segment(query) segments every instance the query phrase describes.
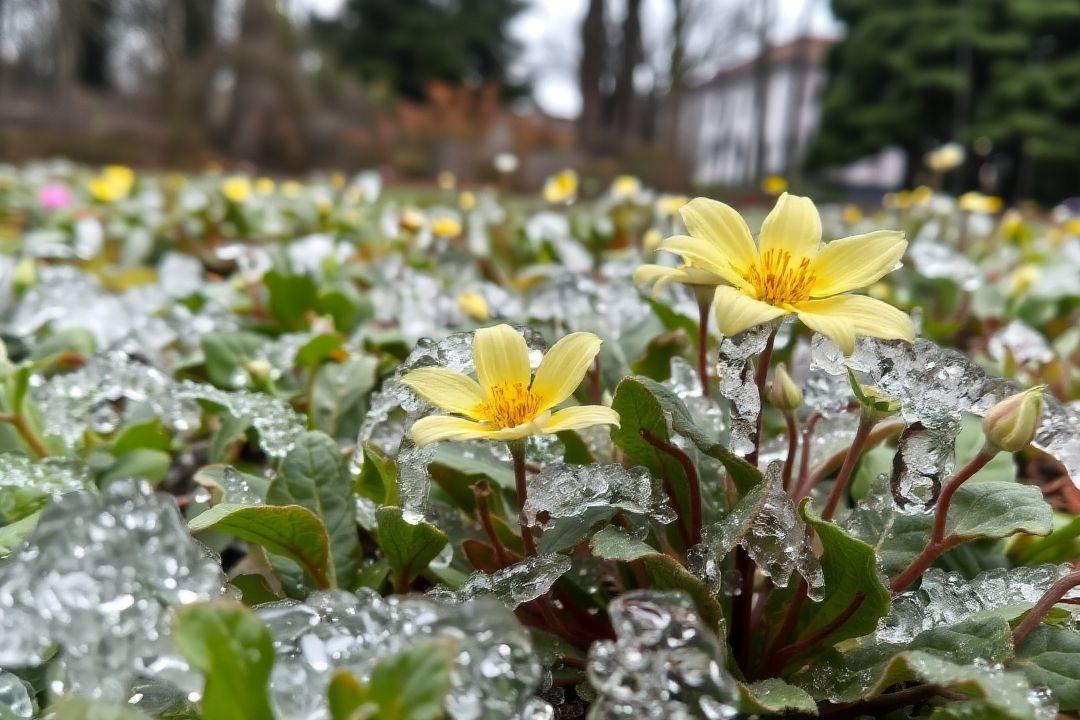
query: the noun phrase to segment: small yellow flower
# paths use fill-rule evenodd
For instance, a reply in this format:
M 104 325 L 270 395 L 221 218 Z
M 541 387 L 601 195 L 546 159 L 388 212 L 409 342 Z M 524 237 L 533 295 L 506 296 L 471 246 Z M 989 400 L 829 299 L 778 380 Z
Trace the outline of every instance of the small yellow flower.
M 543 197 L 549 204 L 560 204 L 573 202 L 577 195 L 579 182 L 577 173 L 570 169 L 566 169 L 547 179 L 543 188 Z
M 1008 452 L 1019 452 L 1032 442 L 1039 427 L 1044 403 L 1043 398 L 1044 386 L 1037 386 L 1011 396 L 999 402 L 985 414 L 982 426 L 985 438 L 990 446 Z
M 1001 198 L 996 196 L 989 196 L 976 192 L 966 192 L 958 199 L 958 205 L 960 209 L 967 212 L 983 214 L 997 214 L 1003 209 L 1003 202 Z
M 252 196 L 252 184 L 247 176 L 237 175 L 226 178 L 223 182 L 221 188 L 222 193 L 230 202 L 240 204 L 245 202 Z
M 114 202 L 125 199 L 130 193 L 134 185 L 135 175 L 131 169 L 125 166 L 112 165 L 104 168 L 100 174 L 89 181 L 88 186 L 91 195 L 100 202 Z
M 927 204 L 932 198 L 934 193 L 933 189 L 925 185 L 920 185 L 910 192 L 910 198 L 912 205 L 921 207 Z
M 301 194 L 302 190 L 301 184 L 292 180 L 290 180 L 283 183 L 281 189 L 284 196 L 291 199 L 297 197 Z
M 1063 230 L 1066 235 L 1080 236 L 1080 218 L 1071 218 L 1064 223 Z
M 440 189 L 445 190 L 453 190 L 456 186 L 456 177 L 452 172 L 446 171 L 438 173 L 437 180 L 437 184 Z
M 1036 266 L 1030 264 L 1026 264 L 1019 267 L 1012 273 L 1009 283 L 1009 294 L 1014 297 L 1018 297 L 1027 293 L 1041 274 L 1039 270 Z
M 610 192 L 612 199 L 618 202 L 633 201 L 640 193 L 642 188 L 641 181 L 636 177 L 632 175 L 620 175 L 613 180 Z
M 965 161 L 965 149 L 958 143 L 952 142 L 941 146 L 934 150 L 926 154 L 924 160 L 928 168 L 937 173 L 945 173 L 958 167 Z
M 474 209 L 477 203 L 476 195 L 470 191 L 462 191 L 459 196 L 458 203 L 461 210 L 465 212 L 468 212 Z
M 274 193 L 276 187 L 275 183 L 271 178 L 265 177 L 260 177 L 255 184 L 255 191 L 261 195 L 270 195 Z
M 449 369 L 430 367 L 411 370 L 401 381 L 425 400 L 454 415 L 431 415 L 416 421 L 411 428 L 411 437 L 418 446 L 446 440 L 488 439 L 510 441 L 538 434 L 550 434 L 598 425 L 619 425 L 618 413 L 606 406 L 575 406 L 552 412 L 553 408 L 571 396 L 583 379 L 599 350 L 602 341 L 595 334 L 584 332 L 573 333 L 559 340 L 544 357 L 534 376 L 530 372 L 529 353 L 523 337 L 510 326 L 504 324 L 478 330 L 474 333 L 473 354 L 477 380 Z
M 912 205 L 912 193 L 907 190 L 902 190 L 897 192 L 884 194 L 883 205 L 888 209 L 897 209 L 901 210 L 906 209 Z
M 432 223 L 431 228 L 432 232 L 436 237 L 443 238 L 454 238 L 460 236 L 462 231 L 462 226 L 460 221 L 456 218 L 449 216 L 442 216 L 435 219 Z
M 786 191 L 788 187 L 788 183 L 786 179 L 780 176 L 774 175 L 770 175 L 763 180 L 761 187 L 763 192 L 773 196 L 777 196 Z
M 643 246 L 646 251 L 651 252 L 658 249 L 663 237 L 659 230 L 655 228 L 651 228 L 643 235 Z
M 424 227 L 425 219 L 422 213 L 412 207 L 403 209 L 398 218 L 399 227 L 404 231 L 411 233 L 416 233 Z
M 483 295 L 475 292 L 463 292 L 457 298 L 459 310 L 465 315 L 479 322 L 487 321 L 490 317 L 489 307 Z
M 689 198 L 684 195 L 661 194 L 656 202 L 656 213 L 662 217 L 671 217 L 675 215 L 683 205 L 689 202 Z
M 861 210 L 857 205 L 849 204 L 844 207 L 842 214 L 842 219 L 845 224 L 850 226 L 856 224 L 861 221 L 863 216 Z
M 333 189 L 337 190 L 343 188 L 347 179 L 343 173 L 339 171 L 333 171 L 329 177 L 329 183 Z
M 914 327 L 908 315 L 874 298 L 846 293 L 871 285 L 893 269 L 908 246 L 902 232 L 882 230 L 835 240 L 822 247 L 820 215 L 811 199 L 783 193 L 763 223 L 757 245 L 744 219 L 728 205 L 704 198 L 694 199 L 680 211 L 690 236 L 668 237 L 659 248 L 680 256 L 684 264 L 677 268 L 642 265 L 635 273 L 634 280 L 674 281 L 716 285 L 713 303 L 720 333 L 730 337 L 748 328 L 794 312 L 805 325 L 835 341 L 846 355 L 852 353 L 857 335 L 913 341 Z

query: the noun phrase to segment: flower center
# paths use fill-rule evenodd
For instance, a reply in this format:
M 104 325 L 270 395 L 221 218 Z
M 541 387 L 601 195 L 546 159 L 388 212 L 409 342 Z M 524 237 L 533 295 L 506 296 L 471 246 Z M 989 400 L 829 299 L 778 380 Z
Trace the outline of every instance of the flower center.
M 803 258 L 797 266 L 792 263 L 792 258 L 789 251 L 773 248 L 762 253 L 756 264 L 750 266 L 744 273 L 744 278 L 753 286 L 758 300 L 774 305 L 792 304 L 807 300 L 817 276 L 810 268 L 810 258 Z
M 477 406 L 476 413 L 496 429 L 515 427 L 536 418 L 542 402 L 540 395 L 532 392 L 521 382 L 495 384 L 489 388 L 486 401 Z

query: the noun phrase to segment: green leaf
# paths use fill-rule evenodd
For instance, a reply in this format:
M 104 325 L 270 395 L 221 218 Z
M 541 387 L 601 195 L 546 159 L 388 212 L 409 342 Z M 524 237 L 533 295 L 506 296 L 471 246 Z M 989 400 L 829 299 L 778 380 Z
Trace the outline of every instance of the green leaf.
M 371 356 L 364 355 L 351 357 L 343 363 L 328 363 L 317 369 L 311 393 L 311 418 L 313 427 L 337 439 L 354 441 L 367 408 L 367 398 L 377 381 L 378 360 Z
M 1043 625 L 1035 629 L 1017 650 L 1014 665 L 1025 674 L 1032 684 L 1049 687 L 1063 712 L 1072 712 L 1080 710 L 1080 633 L 1066 628 Z
M 448 543 L 448 537 L 439 528 L 419 518 L 414 522 L 403 518 L 403 508 L 388 506 L 377 509 L 377 541 L 394 572 L 395 588 L 399 591 L 409 586 L 414 578 L 426 569 L 428 565 Z
M 444 716 L 445 698 L 450 688 L 450 675 L 455 647 L 450 642 L 432 642 L 417 645 L 378 662 L 374 667 L 366 686 L 355 680 L 340 679 L 342 674 L 336 675 L 329 689 L 329 696 L 332 720 L 350 720 L 359 717 L 375 720 L 437 720 Z M 370 714 L 366 712 L 367 706 L 374 706 Z
M 145 479 L 153 485 L 160 483 L 166 477 L 172 461 L 172 457 L 168 452 L 147 448 L 137 448 L 117 456 L 115 462 L 101 474 L 102 485 L 120 478 L 133 477 Z
M 430 466 L 447 468 L 459 474 L 465 478 L 470 478 L 480 475 L 484 476 L 495 482 L 498 486 L 509 489 L 515 488 L 515 484 L 512 467 L 507 463 L 496 460 L 487 453 L 477 453 L 467 450 L 461 443 L 440 443 Z
M 211 332 L 203 336 L 202 341 L 207 376 L 214 385 L 226 389 L 239 389 L 247 384 L 248 375 L 245 364 L 254 358 L 257 350 L 268 342 L 267 337 L 247 332 L 228 331 L 230 332 Z
M 281 471 L 271 482 L 267 492 L 267 502 L 273 505 L 298 505 L 308 508 L 322 520 L 330 539 L 331 584 L 338 587 L 352 587 L 362 556 L 359 543 L 353 482 L 344 459 L 335 441 L 321 432 L 308 432 L 298 438 L 295 445 L 282 462 Z
M 269 293 L 268 309 L 283 329 L 290 331 L 299 331 L 308 327 L 305 315 L 308 310 L 314 309 L 316 303 L 317 289 L 315 282 L 310 277 L 299 275 L 285 275 L 277 271 L 271 271 L 264 276 L 264 283 Z
M 202 720 L 263 720 L 274 717 L 268 701 L 267 687 L 275 656 L 270 634 L 257 617 L 238 603 L 222 601 L 189 604 L 176 610 L 173 626 L 173 639 L 180 653 L 206 677 L 202 703 Z
M 316 310 L 318 314 L 331 316 L 338 331 L 344 333 L 350 333 L 356 328 L 359 321 L 371 315 L 371 301 L 367 296 L 361 295 L 347 286 L 343 289 L 336 289 L 322 292 L 316 300 Z
M 645 376 L 656 381 L 664 381 L 671 377 L 671 359 L 676 356 L 681 356 L 689 350 L 690 344 L 686 333 L 680 330 L 666 332 L 653 338 L 646 347 L 641 357 L 631 363 L 630 368 L 633 373 Z
M 670 413 L 674 430 L 694 443 L 700 451 L 721 462 L 730 475 L 739 493 L 743 495 L 762 481 L 762 474 L 758 469 L 730 451 L 726 446 L 697 426 L 683 401 L 669 388 L 647 378 L 637 378 L 644 387 L 656 397 L 664 411 Z
M 300 347 L 296 354 L 294 362 L 296 366 L 313 370 L 331 356 L 332 353 L 342 347 L 342 336 L 331 333 L 325 333 L 316 336 Z
M 226 472 L 236 473 L 261 499 L 265 500 L 266 493 L 270 482 L 264 477 L 241 472 L 230 466 L 222 464 L 214 464 L 201 467 L 193 476 L 194 482 L 210 491 L 212 504 L 225 503 L 232 503 L 237 504 L 237 499 L 229 497 L 224 488 L 226 484 L 223 478 Z
M 682 590 L 692 599 L 703 621 L 718 635 L 722 635 L 723 611 L 716 599 L 707 586 L 673 558 L 656 550 L 645 543 L 612 526 L 607 526 L 594 535 L 590 542 L 590 548 L 593 554 L 600 558 L 627 562 L 640 561 L 650 576 L 652 588 L 660 590 Z
M 962 468 L 975 458 L 985 443 L 985 437 L 982 430 L 981 419 L 971 415 L 964 414 L 961 429 L 955 444 L 955 468 Z M 1002 481 L 1014 481 L 1016 477 L 1016 465 L 1012 453 L 1001 452 L 996 454 L 987 464 L 968 480 L 968 482 L 989 480 Z
M 188 522 L 192 533 L 213 529 L 262 546 L 269 552 L 287 557 L 302 566 L 320 588 L 332 586 L 332 569 L 328 566 L 329 554 L 329 541 L 326 529 L 318 517 L 307 508 L 296 505 L 277 506 L 269 505 L 250 506 L 229 504 L 218 504 Z
M 235 444 L 245 440 L 250 424 L 246 419 L 238 418 L 227 412 L 218 414 L 218 426 L 212 437 L 208 455 L 208 459 L 212 462 L 217 463 L 231 459 Z
M 851 482 L 851 495 L 856 500 L 864 499 L 875 485 L 879 477 L 883 474 L 891 477 L 893 458 L 897 450 L 886 446 L 877 446 L 863 453 L 859 460 L 857 468 Z
M 550 553 L 559 552 L 575 546 L 586 538 L 593 527 L 600 523 L 610 519 L 619 512 L 619 508 L 608 506 L 597 506 L 585 509 L 579 515 L 557 518 L 544 530 L 537 543 L 537 548 L 540 553 Z
M 747 715 L 779 715 L 789 713 L 797 713 L 817 716 L 818 712 L 816 702 L 804 689 L 789 684 L 778 678 L 771 678 L 751 684 L 739 683 L 740 703 L 740 712 Z
M 1039 488 L 1007 481 L 984 481 L 975 483 L 966 483 L 957 491 L 946 521 L 946 534 L 969 540 L 979 538 L 1002 538 L 1022 531 L 1034 535 L 1048 535 L 1052 528 L 1052 512 Z
M 368 444 L 363 446 L 364 460 L 363 468 L 356 482 L 356 490 L 357 494 L 380 504 L 393 505 L 397 499 L 397 473 L 394 460 L 374 445 Z
M 563 444 L 565 449 L 564 456 L 564 460 L 567 464 L 584 465 L 595 463 L 596 461 L 588 447 L 580 435 L 575 431 L 561 431 L 557 435 L 559 439 Z
M 0 527 L 0 557 L 4 557 L 19 549 L 28 535 L 35 529 L 40 517 L 40 510 L 19 520 Z
M 171 438 L 169 433 L 163 426 L 160 419 L 155 418 L 145 422 L 130 425 L 122 429 L 112 444 L 111 451 L 114 455 L 119 456 L 127 452 L 138 449 L 149 449 L 167 452 L 171 447 Z
M 47 710 L 42 716 L 46 720 L 149 720 L 149 716 L 134 708 L 101 700 L 93 700 L 71 695 L 59 697 Z
M 1074 517 L 1064 513 L 1055 513 L 1053 519 L 1054 529 L 1049 536 L 1041 538 L 1026 536 L 1019 538 L 1009 549 L 1008 553 L 1016 565 L 1033 565 L 1045 563 L 1058 563 L 1071 561 L 1080 555 L 1080 517 Z

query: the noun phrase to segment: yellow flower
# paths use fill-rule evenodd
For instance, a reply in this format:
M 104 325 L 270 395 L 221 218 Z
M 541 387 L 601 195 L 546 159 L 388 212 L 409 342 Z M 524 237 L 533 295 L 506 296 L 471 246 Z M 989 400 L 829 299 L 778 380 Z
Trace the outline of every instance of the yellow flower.
M 470 191 L 462 191 L 458 200 L 460 209 L 465 212 L 468 212 L 474 209 L 477 203 L 476 195 Z
M 333 171 L 329 177 L 329 183 L 333 189 L 337 190 L 343 188 L 346 182 L 346 177 L 341 171 Z
M 301 194 L 302 190 L 301 184 L 292 180 L 290 180 L 283 183 L 282 188 L 282 194 L 287 198 L 296 198 Z
M 910 192 L 910 197 L 911 203 L 916 206 L 925 206 L 932 198 L 934 193 L 932 189 L 925 185 L 920 185 Z
M 786 191 L 788 187 L 788 183 L 785 178 L 775 175 L 771 175 L 762 180 L 762 191 L 770 195 L 777 196 Z
M 238 175 L 227 177 L 223 182 L 221 188 L 222 193 L 231 203 L 244 203 L 251 197 L 252 191 L 252 185 L 250 181 L 246 176 Z
M 862 217 L 861 209 L 857 205 L 851 204 L 844 206 L 842 214 L 843 222 L 848 225 L 853 225 L 861 221 Z
M 275 189 L 275 183 L 271 178 L 265 177 L 260 177 L 255 184 L 255 191 L 261 195 L 269 195 L 274 193 Z
M 988 196 L 974 191 L 965 193 L 959 198 L 958 203 L 960 209 L 972 213 L 991 214 L 995 214 L 1001 211 L 1003 207 L 1003 202 L 1001 198 L 996 196 Z
M 1070 235 L 1080 236 L 1080 218 L 1071 218 L 1065 222 L 1063 228 L 1065 234 Z
M 489 307 L 483 295 L 475 292 L 463 292 L 457 298 L 459 310 L 465 315 L 477 321 L 482 322 L 487 321 L 490 317 Z
M 401 211 L 398 220 L 399 227 L 406 232 L 413 233 L 417 232 L 424 227 L 425 221 L 423 214 L 413 208 L 406 208 Z
M 835 341 L 846 355 L 853 351 L 856 335 L 913 341 L 914 328 L 908 315 L 875 298 L 845 293 L 871 285 L 893 269 L 908 246 L 902 232 L 882 230 L 836 240 L 821 247 L 821 220 L 812 200 L 783 193 L 765 220 L 756 246 L 745 220 L 728 205 L 704 198 L 695 199 L 680 211 L 690 235 L 667 238 L 660 247 L 681 257 L 685 265 L 668 271 L 696 278 L 710 276 L 715 284 L 714 307 L 720 333 L 730 337 L 748 328 L 794 312 L 805 325 Z
M 543 197 L 548 203 L 557 204 L 573 202 L 577 194 L 579 181 L 577 173 L 570 169 L 566 169 L 547 179 L 543 188 Z
M 446 171 L 438 173 L 437 180 L 437 184 L 440 189 L 447 190 L 451 190 L 455 188 L 456 184 L 456 177 L 452 172 Z
M 655 251 L 659 246 L 663 238 L 659 230 L 655 228 L 651 228 L 645 232 L 642 242 L 644 249 L 649 252 Z
M 614 179 L 610 192 L 613 199 L 620 202 L 633 200 L 641 191 L 641 183 L 639 179 L 632 175 L 620 175 Z
M 911 206 L 912 202 L 912 192 L 904 189 L 894 193 L 887 193 L 883 199 L 883 205 L 889 209 L 905 209 Z
M 657 200 L 656 205 L 656 213 L 663 217 L 670 217 L 675 215 L 681 207 L 689 201 L 689 198 L 683 195 L 662 194 Z
M 964 148 L 960 144 L 953 142 L 941 146 L 934 150 L 926 154 L 924 159 L 927 166 L 935 172 L 940 173 L 947 172 L 959 166 L 964 162 L 965 156 Z
M 1027 293 L 1041 274 L 1039 270 L 1036 266 L 1029 264 L 1024 264 L 1017 268 L 1011 275 L 1009 285 L 1009 296 L 1018 297 Z
M 510 326 L 504 324 L 478 330 L 474 333 L 473 352 L 477 380 L 449 369 L 430 367 L 411 370 L 401 381 L 425 400 L 454 415 L 431 415 L 416 421 L 411 428 L 411 437 L 418 446 L 446 440 L 488 439 L 510 441 L 537 434 L 550 434 L 597 425 L 619 425 L 619 416 L 613 409 L 603 406 L 575 406 L 552 412 L 553 408 L 571 396 L 584 377 L 600 348 L 601 340 L 591 333 L 579 332 L 566 336 L 556 343 L 544 357 L 535 375 L 531 376 L 528 348 L 522 336 Z
M 89 181 L 88 188 L 94 199 L 103 202 L 113 202 L 125 199 L 130 193 L 135 181 L 135 174 L 129 167 L 117 165 L 112 165 L 104 168 L 99 175 Z
M 462 231 L 462 226 L 459 220 L 450 216 L 442 216 L 435 219 L 432 223 L 431 229 L 433 234 L 437 237 L 442 238 L 454 238 L 459 236 Z

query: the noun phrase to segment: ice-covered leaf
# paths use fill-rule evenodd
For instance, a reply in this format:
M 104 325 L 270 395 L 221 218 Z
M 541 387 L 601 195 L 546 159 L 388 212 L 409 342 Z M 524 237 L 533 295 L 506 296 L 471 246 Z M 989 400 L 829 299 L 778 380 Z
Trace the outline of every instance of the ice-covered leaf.
M 317 370 L 311 393 L 311 415 L 313 427 L 339 440 L 354 440 L 367 408 L 367 397 L 376 383 L 378 362 L 374 357 L 365 355 L 350 358 L 343 363 L 327 363 Z
M 723 338 L 720 345 L 716 367 L 721 394 L 729 400 L 730 428 L 730 445 L 732 452 L 746 456 L 756 444 L 756 425 L 761 409 L 761 398 L 755 382 L 756 358 L 764 349 L 779 325 L 775 322 L 768 322 L 750 328 L 734 336 Z
M 267 693 L 269 679 L 274 660 L 274 650 L 270 634 L 258 618 L 238 603 L 218 601 L 187 605 L 176 612 L 173 627 L 174 642 L 185 658 L 205 675 L 205 685 L 202 697 L 201 714 L 205 720 L 261 720 L 272 716 Z
M 389 506 L 378 509 L 376 513 L 377 523 L 377 538 L 379 546 L 390 564 L 395 576 L 395 586 L 399 591 L 407 588 L 414 578 L 425 570 L 429 564 L 447 545 L 448 539 L 445 533 L 434 525 L 398 507 Z
M 818 715 L 817 705 L 813 698 L 804 689 L 789 684 L 778 678 L 771 678 L 750 684 L 740 682 L 738 686 L 740 695 L 739 712 L 751 715 L 781 715 L 792 712 L 809 715 Z
M 271 481 L 266 498 L 267 503 L 273 505 L 301 505 L 312 511 L 322 520 L 330 539 L 330 557 L 337 586 L 352 587 L 361 558 L 357 529 L 356 507 L 352 480 L 345 461 L 336 443 L 322 432 L 308 432 L 298 437 L 295 445 L 282 462 L 280 473 Z
M 362 685 L 350 677 L 354 686 L 340 679 L 342 675 L 336 675 L 330 684 L 328 694 L 332 720 L 347 720 L 362 707 L 371 714 L 360 713 L 360 717 L 368 717 L 372 720 L 437 720 L 444 717 L 445 698 L 450 686 L 450 673 L 452 664 L 453 644 L 446 641 L 420 644 L 379 661 L 372 670 L 369 681 Z M 351 696 L 346 699 L 345 688 L 351 688 Z
M 202 513 L 188 523 L 193 532 L 213 529 L 262 546 L 269 552 L 289 558 L 301 566 L 319 587 L 329 587 L 337 582 L 333 570 L 329 565 L 329 540 L 326 529 L 318 516 L 305 507 L 294 505 L 271 506 L 267 505 L 250 506 L 229 504 L 219 504 Z
M 202 345 L 205 358 L 206 375 L 215 386 L 229 390 L 235 390 L 244 388 L 251 384 L 246 364 L 257 357 L 257 351 L 270 341 L 266 336 L 248 332 L 213 332 L 202 336 Z
M 547 593 L 557 580 L 571 570 L 571 561 L 567 556 L 556 554 L 540 554 L 491 573 L 476 572 L 468 576 L 457 590 L 438 588 L 431 592 L 437 597 L 456 602 L 463 602 L 485 595 L 496 597 L 511 609 L 540 597 Z
M 66 493 L 88 488 L 91 478 L 85 467 L 74 461 L 51 457 L 40 461 L 34 461 L 21 454 L 3 453 L 0 457 L 0 517 L 9 523 L 22 519 L 38 510 L 52 499 Z
M 264 503 L 269 482 L 266 478 L 242 472 L 231 466 L 217 464 L 204 466 L 197 471 L 193 478 L 196 483 L 210 491 L 212 502 L 242 505 L 260 505 Z
M 18 676 L 10 672 L 0 671 L 0 720 L 17 720 L 33 718 L 36 709 L 36 705 L 31 695 L 32 688 Z
M 211 403 L 223 408 L 244 426 L 250 425 L 258 432 L 260 446 L 266 454 L 274 458 L 282 458 L 293 448 L 304 430 L 306 423 L 284 400 L 264 393 L 254 393 L 243 391 L 230 392 L 202 384 L 182 380 L 170 396 L 180 402 L 197 400 Z
M 1080 633 L 1065 627 L 1044 626 L 1037 627 L 1017 649 L 1014 665 L 1025 674 L 1032 684 L 1049 688 L 1062 711 L 1073 712 L 1080 710 Z

